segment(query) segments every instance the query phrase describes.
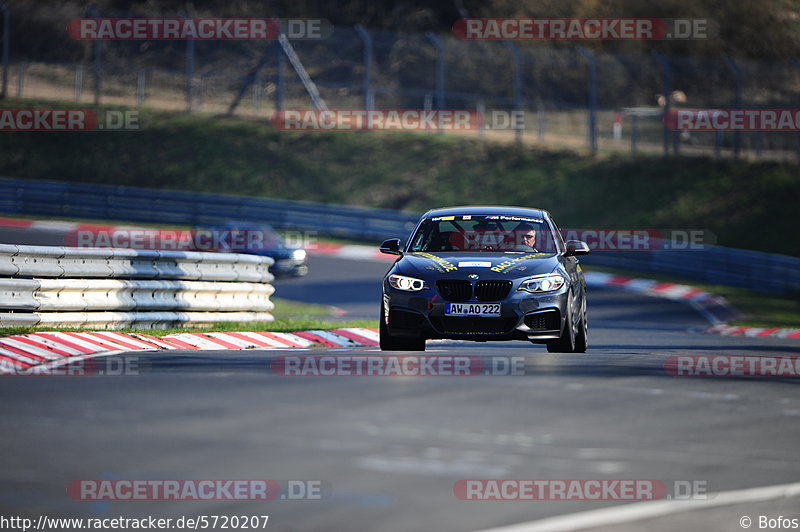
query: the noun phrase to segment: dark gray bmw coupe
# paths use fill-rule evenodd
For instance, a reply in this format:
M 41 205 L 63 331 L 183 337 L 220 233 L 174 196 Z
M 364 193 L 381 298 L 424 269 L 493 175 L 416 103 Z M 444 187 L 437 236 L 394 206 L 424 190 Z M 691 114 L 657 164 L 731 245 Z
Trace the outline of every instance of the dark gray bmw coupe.
M 465 206 L 432 210 L 423 215 L 404 247 L 399 239 L 386 240 L 380 248 L 383 253 L 400 255 L 384 278 L 381 306 L 380 345 L 382 350 L 425 350 L 425 340 L 437 338 L 480 341 L 511 340 L 528 340 L 535 343 L 546 343 L 549 352 L 585 352 L 588 344 L 588 330 L 585 281 L 576 256 L 588 253 L 589 247 L 582 241 L 563 241 L 557 225 L 548 212 L 540 209 L 496 206 Z

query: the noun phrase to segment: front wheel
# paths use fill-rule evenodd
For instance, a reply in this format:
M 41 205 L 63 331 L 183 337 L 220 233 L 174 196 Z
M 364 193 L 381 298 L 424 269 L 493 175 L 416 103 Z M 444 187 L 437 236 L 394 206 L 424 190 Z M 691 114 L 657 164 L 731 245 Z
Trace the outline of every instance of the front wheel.
M 585 296 L 582 299 L 581 309 L 577 310 L 573 309 L 575 302 L 574 298 L 570 297 L 567 302 L 566 309 L 566 314 L 564 329 L 559 339 L 547 343 L 547 351 L 553 353 L 581 353 L 585 352 L 588 344 L 588 324 L 586 319 Z
M 586 296 L 584 291 L 581 304 L 580 316 L 575 343 L 575 352 L 582 353 L 586 353 L 588 346 L 588 324 Z
M 379 343 L 381 351 L 425 351 L 426 344 L 424 338 L 400 338 L 389 336 L 388 327 L 386 323 L 383 303 L 381 303 L 381 307 L 379 331 Z

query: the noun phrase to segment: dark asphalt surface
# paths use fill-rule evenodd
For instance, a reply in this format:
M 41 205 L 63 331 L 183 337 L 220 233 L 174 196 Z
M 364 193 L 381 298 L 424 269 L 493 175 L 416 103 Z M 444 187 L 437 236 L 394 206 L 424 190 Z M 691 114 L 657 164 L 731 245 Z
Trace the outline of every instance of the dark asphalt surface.
M 461 478 L 614 478 L 705 481 L 712 492 L 800 481 L 800 397 L 795 379 L 673 378 L 662 369 L 665 358 L 677 354 L 800 355 L 800 343 L 776 339 L 727 338 L 686 332 L 706 323 L 686 305 L 612 291 L 589 291 L 590 349 L 588 354 L 549 355 L 543 347 L 525 343 L 458 343 L 429 345 L 429 353 L 487 357 L 520 356 L 525 358 L 525 376 L 427 377 L 285 377 L 270 372 L 269 364 L 276 351 L 128 354 L 143 363 L 138 375 L 73 377 L 13 377 L 0 380 L 0 515 L 100 517 L 131 516 L 270 515 L 268 530 L 462 531 L 503 525 L 621 504 L 617 502 L 466 502 L 453 497 L 453 484 Z M 86 502 L 71 500 L 64 491 L 71 480 L 87 478 L 167 479 L 252 478 L 323 480 L 334 488 L 331 497 L 325 500 L 250 502 Z M 349 311 L 346 317 L 374 317 L 378 310 L 378 280 L 389 265 L 313 257 L 308 278 L 278 282 L 276 296 L 332 304 Z M 653 530 L 740 530 L 739 517 L 750 512 L 800 517 L 800 501 L 796 498 L 662 517 L 652 522 Z M 646 521 L 602 530 L 637 530 L 651 528 Z M 339 354 L 379 354 L 373 349 L 335 350 Z
M 343 319 L 378 319 L 380 311 L 381 286 L 380 281 L 390 267 L 392 261 L 382 262 L 362 262 L 338 259 L 333 257 L 312 255 L 309 259 L 309 274 L 302 278 L 277 279 L 274 283 L 277 297 L 310 303 L 320 303 L 334 306 L 344 311 Z

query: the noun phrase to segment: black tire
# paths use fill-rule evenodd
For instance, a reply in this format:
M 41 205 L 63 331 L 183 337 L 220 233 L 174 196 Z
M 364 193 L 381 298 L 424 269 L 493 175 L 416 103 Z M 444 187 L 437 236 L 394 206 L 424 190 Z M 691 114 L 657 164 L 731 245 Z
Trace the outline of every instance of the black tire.
M 388 328 L 384 318 L 385 317 L 383 303 L 381 303 L 381 307 L 379 331 L 379 335 L 380 339 L 379 343 L 381 351 L 425 351 L 426 343 L 424 338 L 400 338 L 389 336 Z
M 572 295 L 567 300 L 565 323 L 563 331 L 559 339 L 551 341 L 547 343 L 547 351 L 551 353 L 572 353 L 576 352 L 576 327 L 573 321 L 573 314 L 572 307 L 574 302 Z
M 586 294 L 584 291 L 583 294 L 580 311 L 580 319 L 575 341 L 575 353 L 585 353 L 588 348 L 588 322 L 586 298 Z

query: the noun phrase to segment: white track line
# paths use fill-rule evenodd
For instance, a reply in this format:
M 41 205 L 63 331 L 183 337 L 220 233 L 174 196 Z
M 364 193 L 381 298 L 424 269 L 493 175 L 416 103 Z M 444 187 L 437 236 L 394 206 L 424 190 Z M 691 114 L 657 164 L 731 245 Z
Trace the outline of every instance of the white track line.
M 709 494 L 706 500 L 665 500 L 649 501 L 569 514 L 490 529 L 486 529 L 479 532 L 545 532 L 572 531 L 639 521 L 663 516 L 715 507 L 787 498 L 800 496 L 800 482 L 721 492 L 714 494 Z

